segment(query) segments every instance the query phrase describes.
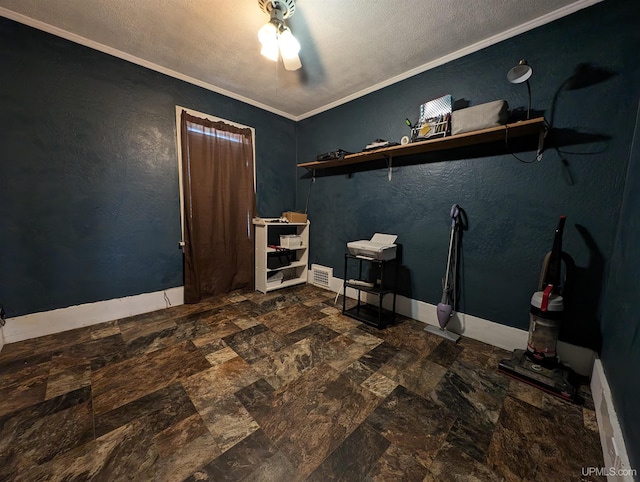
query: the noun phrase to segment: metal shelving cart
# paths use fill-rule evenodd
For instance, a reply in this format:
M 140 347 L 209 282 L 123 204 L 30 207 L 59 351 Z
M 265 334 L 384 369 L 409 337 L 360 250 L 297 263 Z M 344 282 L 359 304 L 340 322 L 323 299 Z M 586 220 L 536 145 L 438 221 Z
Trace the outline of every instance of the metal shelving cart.
M 346 253 L 345 258 L 344 281 L 343 291 L 344 292 L 342 314 L 378 328 L 384 328 L 395 321 L 396 311 L 396 299 L 397 259 L 382 260 Z M 346 309 L 346 296 L 347 288 L 357 289 L 357 302 L 354 307 Z M 358 261 L 358 279 L 348 279 L 349 261 Z M 376 270 L 372 281 L 364 280 L 363 263 L 368 263 L 370 270 Z M 376 304 L 368 304 L 362 298 L 362 292 L 378 297 Z M 392 310 L 383 308 L 383 300 L 386 295 L 392 295 Z M 370 283 L 369 287 L 362 283 Z

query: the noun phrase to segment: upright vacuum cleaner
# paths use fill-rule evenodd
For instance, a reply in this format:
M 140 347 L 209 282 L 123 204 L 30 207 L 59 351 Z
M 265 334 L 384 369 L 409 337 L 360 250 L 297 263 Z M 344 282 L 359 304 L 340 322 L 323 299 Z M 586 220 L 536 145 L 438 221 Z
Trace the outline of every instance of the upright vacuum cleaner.
M 461 336 L 446 329 L 457 308 L 458 290 L 458 268 L 460 241 L 460 231 L 462 227 L 460 218 L 461 214 L 459 206 L 455 203 L 451 209 L 450 213 L 451 219 L 451 227 L 448 256 L 445 277 L 443 281 L 443 290 L 441 302 L 437 306 L 437 316 L 440 328 L 429 325 L 424 330 L 457 343 Z
M 564 259 L 566 271 L 567 254 L 562 252 L 562 237 L 566 216 L 561 216 L 554 238 L 552 250 L 544 258 L 538 291 L 534 292 L 531 299 L 529 336 L 526 350 L 515 350 L 511 358 L 499 362 L 499 371 L 566 400 L 575 401 L 576 396 L 575 375 L 572 370 L 561 363 L 557 356 L 556 348 L 560 327 L 564 313 L 564 300 L 563 296 L 564 282 L 562 265 Z

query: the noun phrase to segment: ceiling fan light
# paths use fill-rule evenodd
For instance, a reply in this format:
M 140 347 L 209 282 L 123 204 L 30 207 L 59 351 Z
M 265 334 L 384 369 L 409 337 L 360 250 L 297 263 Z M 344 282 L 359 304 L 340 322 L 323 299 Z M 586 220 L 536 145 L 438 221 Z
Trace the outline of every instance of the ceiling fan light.
M 294 71 L 300 69 L 302 66 L 299 56 L 296 54 L 297 55 L 289 56 L 284 56 L 282 57 L 284 66 L 286 70 L 290 71 Z
M 290 57 L 297 56 L 300 50 L 300 44 L 288 28 L 285 27 L 283 31 L 280 34 L 278 40 L 279 47 L 283 57 Z
M 261 53 L 263 56 L 273 61 L 277 61 L 279 53 L 277 40 L 276 42 L 274 38 L 274 42 L 267 42 L 262 44 Z
M 257 0 L 262 11 L 270 16 L 269 22 L 261 27 L 258 33 L 258 37 L 262 45 L 261 54 L 269 59 L 277 62 L 278 57 L 282 57 L 284 66 L 286 70 L 298 70 L 302 66 L 298 54 L 300 50 L 300 43 L 293 35 L 290 30 L 284 23 L 284 19 L 292 16 L 295 9 L 295 0 Z
M 259 29 L 258 34 L 258 38 L 260 42 L 263 46 L 268 43 L 277 42 L 277 27 L 272 22 L 268 22 Z

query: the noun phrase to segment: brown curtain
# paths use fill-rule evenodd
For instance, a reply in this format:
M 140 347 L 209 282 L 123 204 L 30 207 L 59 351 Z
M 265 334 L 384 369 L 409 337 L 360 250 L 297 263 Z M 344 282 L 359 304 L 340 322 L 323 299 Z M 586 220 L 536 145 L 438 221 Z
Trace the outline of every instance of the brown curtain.
M 253 142 L 251 130 L 196 117 L 182 110 L 181 121 L 182 167 L 184 200 L 184 299 L 185 303 L 196 303 L 206 297 L 227 293 L 236 289 L 253 286 L 254 272 L 254 248 L 252 220 L 255 214 Z

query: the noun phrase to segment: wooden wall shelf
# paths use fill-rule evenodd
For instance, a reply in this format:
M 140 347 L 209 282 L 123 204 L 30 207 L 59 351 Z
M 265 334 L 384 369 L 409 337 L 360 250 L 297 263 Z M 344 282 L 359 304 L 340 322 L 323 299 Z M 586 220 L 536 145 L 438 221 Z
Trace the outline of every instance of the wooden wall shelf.
M 542 137 L 545 131 L 545 120 L 543 116 L 533 119 L 527 120 L 505 125 L 435 139 L 388 147 L 347 155 L 342 159 L 323 161 L 315 161 L 298 164 L 298 167 L 302 167 L 310 170 L 332 168 L 380 160 L 385 160 L 390 158 L 443 150 L 453 149 L 491 142 L 503 141 L 508 135 L 508 139 L 538 136 L 538 150 L 541 150 Z

